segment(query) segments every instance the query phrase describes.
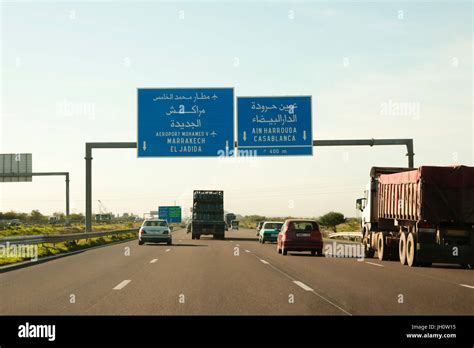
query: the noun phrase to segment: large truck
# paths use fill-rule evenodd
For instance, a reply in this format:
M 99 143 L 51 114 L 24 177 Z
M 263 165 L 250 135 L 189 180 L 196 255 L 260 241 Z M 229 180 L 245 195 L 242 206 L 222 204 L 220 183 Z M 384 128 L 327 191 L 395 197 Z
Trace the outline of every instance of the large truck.
M 228 229 L 230 229 L 232 226 L 232 221 L 235 220 L 236 220 L 236 215 L 233 213 L 226 213 L 225 216 L 225 221 Z
M 208 190 L 195 190 L 193 194 L 193 207 L 191 229 L 192 239 L 200 239 L 200 235 L 212 235 L 214 239 L 225 239 L 226 222 L 224 220 L 224 201 L 223 197 L 224 193 L 223 191 Z
M 410 266 L 429 266 L 433 263 L 455 263 L 471 269 L 474 265 L 474 167 L 461 166 L 447 167 L 423 166 L 417 169 L 405 168 L 373 167 L 370 173 L 370 180 L 364 192 L 364 198 L 356 199 L 356 208 L 362 212 L 361 220 L 366 257 L 373 257 L 376 251 L 380 260 L 399 260 L 402 264 Z

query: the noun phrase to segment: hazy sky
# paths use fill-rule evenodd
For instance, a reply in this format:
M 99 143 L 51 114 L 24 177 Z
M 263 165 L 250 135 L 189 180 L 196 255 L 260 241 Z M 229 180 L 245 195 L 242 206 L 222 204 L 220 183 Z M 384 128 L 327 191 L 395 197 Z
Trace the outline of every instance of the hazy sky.
M 415 165 L 473 165 L 474 155 L 472 99 L 472 46 L 472 2 L 281 2 L 191 2 L 169 3 L 147 2 L 27 2 L 1 2 L 1 82 L 0 153 L 33 153 L 33 171 L 69 171 L 71 175 L 71 212 L 83 212 L 85 203 L 85 141 L 136 141 L 136 87 L 235 87 L 235 95 L 313 95 L 313 139 L 375 138 L 414 138 Z M 181 204 L 188 212 L 193 189 L 221 189 L 225 191 L 225 210 L 243 214 L 318 216 L 333 209 L 355 217 L 355 199 L 362 195 L 371 166 L 406 166 L 405 147 L 314 148 L 314 156 L 226 160 L 215 158 L 137 158 L 136 150 L 95 150 L 93 156 L 93 210 L 98 211 L 98 198 L 114 213 L 133 212 L 141 214 L 163 205 Z M 34 177 L 33 182 L 0 184 L 0 210 L 30 211 L 37 208 L 46 213 L 64 210 L 64 177 Z

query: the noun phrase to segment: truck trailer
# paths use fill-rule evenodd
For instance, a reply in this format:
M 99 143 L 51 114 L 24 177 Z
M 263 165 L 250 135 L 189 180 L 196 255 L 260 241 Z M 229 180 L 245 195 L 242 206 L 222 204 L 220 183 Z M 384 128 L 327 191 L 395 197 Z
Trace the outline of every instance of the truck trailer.
M 399 260 L 403 265 L 414 266 L 429 266 L 433 263 L 455 263 L 471 269 L 474 265 L 474 167 L 460 166 L 446 167 L 422 166 L 417 169 L 407 168 L 373 167 L 370 173 L 370 181 L 364 192 L 364 198 L 356 199 L 356 208 L 362 212 L 361 224 L 366 257 L 373 257 L 376 251 L 379 260 Z
M 200 235 L 212 235 L 214 239 L 225 239 L 226 222 L 224 220 L 224 206 L 223 191 L 207 190 L 195 190 L 193 194 L 193 211 L 191 227 L 192 239 L 200 239 Z

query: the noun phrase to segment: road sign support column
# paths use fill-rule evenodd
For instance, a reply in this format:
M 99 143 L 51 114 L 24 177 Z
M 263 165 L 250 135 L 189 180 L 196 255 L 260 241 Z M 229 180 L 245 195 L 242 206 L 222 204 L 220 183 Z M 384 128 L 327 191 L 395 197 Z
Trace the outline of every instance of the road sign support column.
M 69 172 L 35 172 L 37 173 L 19 174 L 0 174 L 0 177 L 14 177 L 35 176 L 60 176 L 64 175 L 65 176 L 66 188 L 66 221 L 67 223 L 69 219 L 70 209 L 70 204 L 69 185 L 70 181 L 69 176 Z
M 85 219 L 86 221 L 85 232 L 92 232 L 92 158 L 92 149 L 97 148 L 137 148 L 137 142 L 93 142 L 91 143 L 86 143 L 85 146 L 86 174 L 85 211 Z

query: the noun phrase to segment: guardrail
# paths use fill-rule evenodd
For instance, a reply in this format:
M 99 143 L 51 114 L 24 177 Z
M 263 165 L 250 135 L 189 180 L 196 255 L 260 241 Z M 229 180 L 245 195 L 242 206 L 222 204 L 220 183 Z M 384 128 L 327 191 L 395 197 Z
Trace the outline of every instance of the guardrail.
M 116 235 L 129 233 L 136 232 L 138 233 L 138 228 L 133 229 L 109 231 L 93 232 L 82 233 L 62 234 L 38 235 L 12 236 L 0 238 L 0 245 L 8 243 L 17 245 L 24 244 L 32 244 L 55 243 L 59 243 L 68 241 L 94 238 L 107 236 L 112 235 Z
M 329 236 L 330 239 L 335 238 L 342 237 L 355 238 L 353 239 L 361 238 L 363 237 L 362 232 L 336 232 L 334 233 L 330 233 Z

